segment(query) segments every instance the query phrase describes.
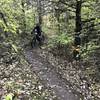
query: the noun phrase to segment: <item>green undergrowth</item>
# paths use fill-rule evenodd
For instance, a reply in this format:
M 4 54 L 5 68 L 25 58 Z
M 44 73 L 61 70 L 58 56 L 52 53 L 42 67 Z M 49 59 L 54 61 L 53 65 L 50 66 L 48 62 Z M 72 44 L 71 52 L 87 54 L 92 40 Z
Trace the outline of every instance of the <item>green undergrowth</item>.
M 57 44 L 64 45 L 68 45 L 66 44 L 71 43 L 73 38 L 70 36 L 66 34 L 62 33 L 63 34 L 56 35 L 53 37 L 49 39 L 48 46 L 51 47 L 56 46 Z
M 49 39 L 47 47 L 50 52 L 51 52 L 56 56 L 64 57 L 66 59 L 70 59 L 71 57 L 72 50 L 70 49 L 72 49 L 72 45 L 73 37 L 70 36 L 66 34 L 62 33 L 63 34 L 53 36 L 53 37 Z
M 90 58 L 92 54 L 93 57 L 94 53 L 96 53 L 96 50 L 100 48 L 100 45 L 97 45 L 93 42 L 89 42 L 87 45 L 86 47 L 86 45 L 81 48 L 82 55 L 81 56 L 86 60 L 88 60 L 89 56 Z

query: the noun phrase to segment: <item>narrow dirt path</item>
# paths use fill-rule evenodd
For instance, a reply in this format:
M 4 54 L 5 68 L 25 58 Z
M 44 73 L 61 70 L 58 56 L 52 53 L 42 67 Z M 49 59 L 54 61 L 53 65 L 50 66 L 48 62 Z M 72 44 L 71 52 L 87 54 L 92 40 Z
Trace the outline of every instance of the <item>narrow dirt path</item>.
M 38 49 L 33 50 L 29 49 L 26 49 L 25 52 L 25 56 L 28 61 L 32 66 L 32 70 L 35 71 L 42 81 L 45 86 L 48 87 L 52 88 L 56 95 L 59 99 L 60 100 L 79 100 L 78 96 L 76 96 L 76 95 L 72 93 L 72 91 L 66 88 L 66 86 L 65 82 L 61 79 L 56 71 L 50 63 L 45 59 L 44 59 L 38 55 L 37 51 Z

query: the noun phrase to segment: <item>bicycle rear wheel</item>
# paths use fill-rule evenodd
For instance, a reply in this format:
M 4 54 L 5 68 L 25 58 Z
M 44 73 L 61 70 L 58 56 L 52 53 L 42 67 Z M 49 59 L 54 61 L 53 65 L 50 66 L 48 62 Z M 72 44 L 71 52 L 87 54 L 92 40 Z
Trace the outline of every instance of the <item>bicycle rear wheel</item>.
M 36 45 L 36 38 L 33 38 L 31 43 L 31 47 L 34 48 Z

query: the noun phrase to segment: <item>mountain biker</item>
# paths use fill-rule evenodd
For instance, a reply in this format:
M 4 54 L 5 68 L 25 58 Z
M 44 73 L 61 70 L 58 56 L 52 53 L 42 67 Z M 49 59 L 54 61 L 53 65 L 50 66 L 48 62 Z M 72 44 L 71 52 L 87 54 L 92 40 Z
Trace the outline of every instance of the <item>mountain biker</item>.
M 80 51 L 81 39 L 79 35 L 80 34 L 75 34 L 74 43 L 73 53 L 73 57 L 75 60 L 79 60 L 80 58 Z
M 36 38 L 40 43 L 41 39 L 41 31 L 42 33 L 41 26 L 38 24 L 37 24 L 32 31 L 31 34 L 35 33 Z
M 73 58 L 76 60 L 80 60 L 80 47 L 78 46 L 76 47 L 74 47 L 73 50 Z
M 36 24 L 36 25 L 32 31 L 31 34 L 35 35 L 33 37 L 32 43 L 31 41 L 32 44 L 31 44 L 33 48 L 33 44 L 35 47 L 36 43 L 37 40 L 40 46 L 42 44 L 42 40 L 43 36 L 40 24 Z
M 80 36 L 76 34 L 75 36 L 74 43 L 75 47 L 76 46 L 81 44 L 81 40 Z

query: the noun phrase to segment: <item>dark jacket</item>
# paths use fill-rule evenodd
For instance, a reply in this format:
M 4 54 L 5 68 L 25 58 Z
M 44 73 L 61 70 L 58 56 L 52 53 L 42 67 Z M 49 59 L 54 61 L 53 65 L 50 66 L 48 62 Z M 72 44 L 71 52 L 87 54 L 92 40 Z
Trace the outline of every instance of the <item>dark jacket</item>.
M 33 30 L 32 33 L 35 32 L 37 33 L 37 35 L 41 36 L 41 31 L 42 33 L 41 28 L 40 26 L 36 26 Z

